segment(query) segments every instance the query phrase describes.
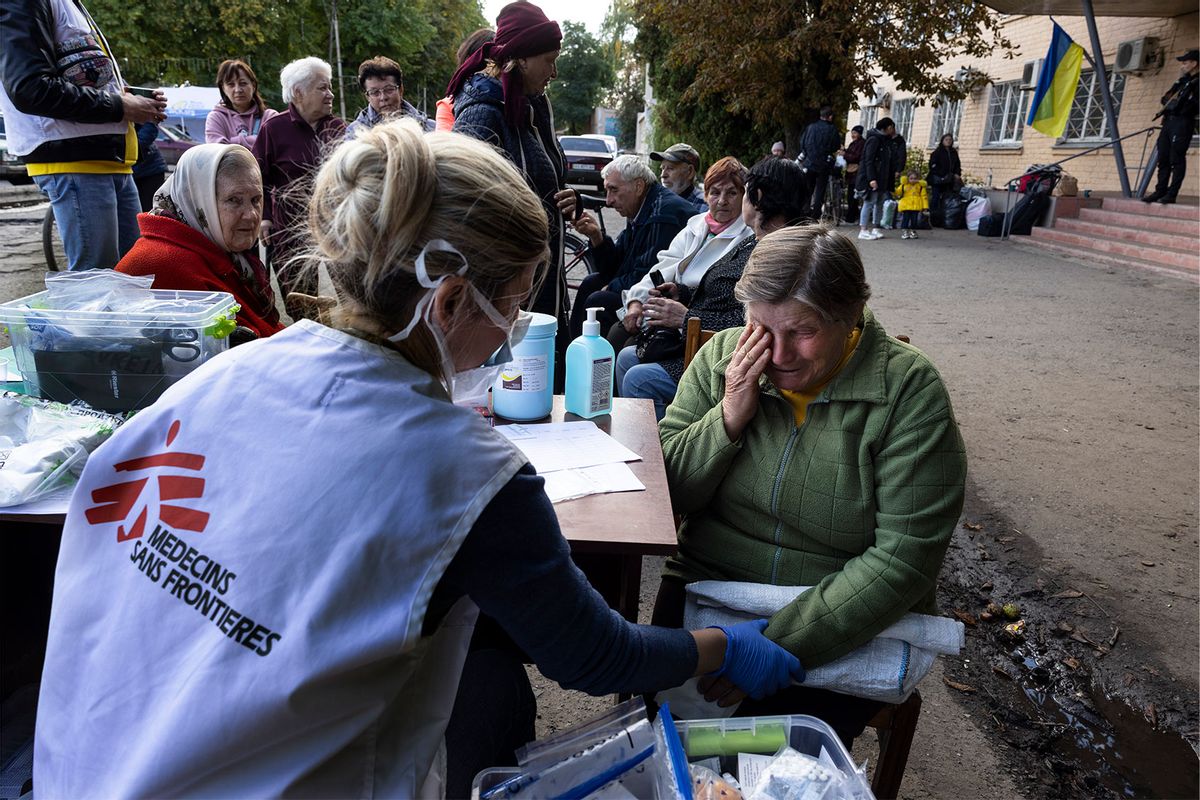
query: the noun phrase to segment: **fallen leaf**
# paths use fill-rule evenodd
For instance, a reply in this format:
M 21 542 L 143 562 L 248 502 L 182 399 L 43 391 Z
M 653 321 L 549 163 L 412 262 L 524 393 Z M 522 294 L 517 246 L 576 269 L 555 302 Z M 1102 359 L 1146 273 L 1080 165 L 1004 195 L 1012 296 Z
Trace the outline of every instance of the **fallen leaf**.
M 1132 686 L 1136 679 L 1132 673 L 1127 672 L 1124 676 L 1123 682 L 1125 687 L 1128 688 Z
M 1013 680 L 1013 676 L 1004 668 L 1000 666 L 994 665 L 992 667 L 993 672 L 1002 677 L 1009 680 Z
M 974 616 L 967 612 L 955 609 L 951 611 L 955 617 L 965 624 L 973 627 L 978 624 Z
M 1150 723 L 1153 728 L 1157 728 L 1157 711 L 1155 703 L 1151 703 L 1146 706 L 1144 713 L 1146 720 Z
M 1062 663 L 1068 667 L 1073 670 L 1077 670 L 1080 666 L 1080 662 L 1073 657 L 1069 656 L 1062 659 Z
M 977 691 L 975 688 L 969 685 L 951 680 L 949 678 L 943 677 L 943 682 L 949 687 L 963 693 L 973 693 Z
M 1092 640 L 1080 631 L 1076 630 L 1071 634 L 1070 638 L 1076 641 L 1087 644 L 1092 647 L 1098 650 L 1104 650 L 1103 646 Z
M 968 522 L 964 522 L 964 526 L 967 530 L 976 531 L 982 530 L 983 525 L 976 523 Z
M 1075 632 L 1074 627 L 1065 621 L 1059 621 L 1055 629 L 1055 632 L 1061 635 L 1069 635 Z
M 1147 567 L 1151 567 L 1155 566 L 1155 562 L 1147 560 L 1143 560 L 1142 559 L 1141 564 Z
M 993 584 L 991 581 L 987 581 L 981 585 L 980 589 L 984 591 L 989 591 L 993 588 Z
M 1051 596 L 1051 599 L 1072 599 L 1082 597 L 1083 593 L 1077 590 L 1071 589 L 1067 589 Z
M 985 622 L 990 622 L 995 619 L 995 615 L 985 610 L 980 615 L 980 621 Z

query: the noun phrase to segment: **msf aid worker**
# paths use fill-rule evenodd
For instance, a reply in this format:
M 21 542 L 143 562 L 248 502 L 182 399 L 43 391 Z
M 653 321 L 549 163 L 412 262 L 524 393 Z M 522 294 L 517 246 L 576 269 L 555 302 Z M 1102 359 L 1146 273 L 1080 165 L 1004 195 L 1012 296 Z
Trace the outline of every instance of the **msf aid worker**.
M 273 337 L 243 345 L 203 365 L 126 424 L 87 462 L 63 535 L 37 723 L 34 782 L 39 797 L 224 796 L 416 797 L 463 796 L 475 770 L 505 756 L 487 750 L 512 718 L 488 719 L 515 692 L 507 673 L 488 690 L 488 704 L 455 704 L 457 693 L 478 690 L 463 676 L 476 615 L 486 612 L 552 679 L 594 694 L 654 691 L 702 674 L 718 674 L 755 696 L 769 695 L 803 675 L 799 661 L 761 635 L 766 620 L 692 632 L 629 624 L 608 607 L 572 562 L 542 483 L 521 453 L 454 398 L 492 377 L 481 365 L 513 338 L 520 304 L 534 293 L 546 262 L 547 220 L 540 202 L 514 167 L 487 144 L 448 133 L 426 134 L 408 119 L 364 131 L 335 150 L 317 175 L 310 211 L 313 262 L 328 269 L 341 298 L 337 328 L 303 320 Z

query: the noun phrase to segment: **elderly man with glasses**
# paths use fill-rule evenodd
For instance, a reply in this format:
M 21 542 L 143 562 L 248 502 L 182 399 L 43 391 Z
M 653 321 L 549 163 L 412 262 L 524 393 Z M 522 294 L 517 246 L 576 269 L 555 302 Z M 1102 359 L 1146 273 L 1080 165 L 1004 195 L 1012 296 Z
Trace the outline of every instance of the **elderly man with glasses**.
M 358 69 L 357 81 L 369 103 L 347 128 L 346 139 L 352 139 L 361 131 L 373 127 L 386 119 L 407 116 L 416 120 L 427 132 L 434 130 L 436 123 L 404 99 L 403 74 L 398 62 L 383 56 L 377 56 L 363 62 Z

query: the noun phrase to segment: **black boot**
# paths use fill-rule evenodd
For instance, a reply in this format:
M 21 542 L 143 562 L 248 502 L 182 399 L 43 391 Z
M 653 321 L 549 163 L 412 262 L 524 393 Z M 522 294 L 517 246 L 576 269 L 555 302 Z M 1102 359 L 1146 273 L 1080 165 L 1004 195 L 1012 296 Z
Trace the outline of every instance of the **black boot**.
M 1155 190 L 1154 192 L 1141 198 L 1144 203 L 1152 203 L 1157 202 L 1167 194 L 1164 190 Z
M 1160 204 L 1165 205 L 1176 204 L 1177 201 L 1175 196 L 1167 194 L 1156 200 L 1156 202 Z

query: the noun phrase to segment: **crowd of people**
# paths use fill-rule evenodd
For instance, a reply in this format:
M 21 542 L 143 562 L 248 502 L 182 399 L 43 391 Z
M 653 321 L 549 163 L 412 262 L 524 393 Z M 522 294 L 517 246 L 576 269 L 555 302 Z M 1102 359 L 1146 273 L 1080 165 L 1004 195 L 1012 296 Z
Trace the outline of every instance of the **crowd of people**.
M 112 267 L 167 287 L 230 291 L 246 342 L 205 364 L 124 425 L 87 463 L 64 528 L 36 730 L 35 787 L 46 796 L 167 794 L 465 796 L 479 768 L 512 762 L 514 749 L 532 739 L 536 706 L 521 660 L 565 686 L 596 694 L 657 691 L 700 675 L 702 693 L 743 713 L 818 714 L 849 745 L 880 703 L 804 687 L 804 673 L 865 643 L 909 611 L 932 612 L 937 574 L 963 503 L 965 453 L 943 381 L 922 352 L 889 336 L 867 304 L 871 291 L 854 242 L 811 218 L 843 147 L 829 108 L 805 137 L 801 161 L 775 153 L 748 167 L 728 155 L 707 166 L 686 142 L 650 154 L 660 173 L 633 155 L 617 156 L 602 172 L 607 204 L 627 221 L 614 240 L 568 187 L 547 87 L 555 80 L 562 30 L 533 3 L 516 1 L 464 42 L 433 121 L 405 101 L 402 66 L 380 55 L 363 62 L 356 77 L 366 105 L 350 124 L 334 115 L 330 64 L 314 56 L 288 63 L 279 74 L 285 110 L 266 108 L 254 70 L 242 59 L 223 62 L 204 144 L 186 151 L 138 215 L 135 124 L 163 121 L 163 93 L 131 90 L 95 23 L 77 2 L 0 3 L 0 98 L 13 146 L 51 201 L 73 270 Z M 609 608 L 573 562 L 541 480 L 522 454 L 454 399 L 456 386 L 520 336 L 523 309 L 557 318 L 559 355 L 595 306 L 616 349 L 617 393 L 654 400 L 673 507 L 682 517 L 678 554 L 667 563 L 650 627 L 630 624 Z M 155 530 L 146 541 L 97 537 L 82 501 L 163 442 L 205 463 L 203 537 Z M 690 632 L 682 629 L 685 585 L 699 579 L 815 587 L 769 618 Z M 874 238 L 882 201 L 897 189 L 906 149 L 888 119 L 844 147 L 845 168 L 862 193 L 862 238 Z M 151 586 L 159 556 L 186 539 L 195 591 Z M 587 239 L 593 267 L 571 304 L 562 257 L 567 227 Z M 87 69 L 65 70 L 52 56 L 69 39 L 90 42 Z M 681 332 L 692 318 L 716 334 L 686 366 Z M 913 173 L 898 187 L 906 221 L 925 199 L 925 181 Z M 480 613 L 510 646 L 472 633 Z M 269 270 L 276 272 L 291 326 L 278 315 Z M 316 298 L 319 270 L 333 281 L 337 298 Z M 938 175 L 956 175 L 957 159 L 936 155 Z M 113 740 L 126 741 L 119 769 L 111 769 Z

